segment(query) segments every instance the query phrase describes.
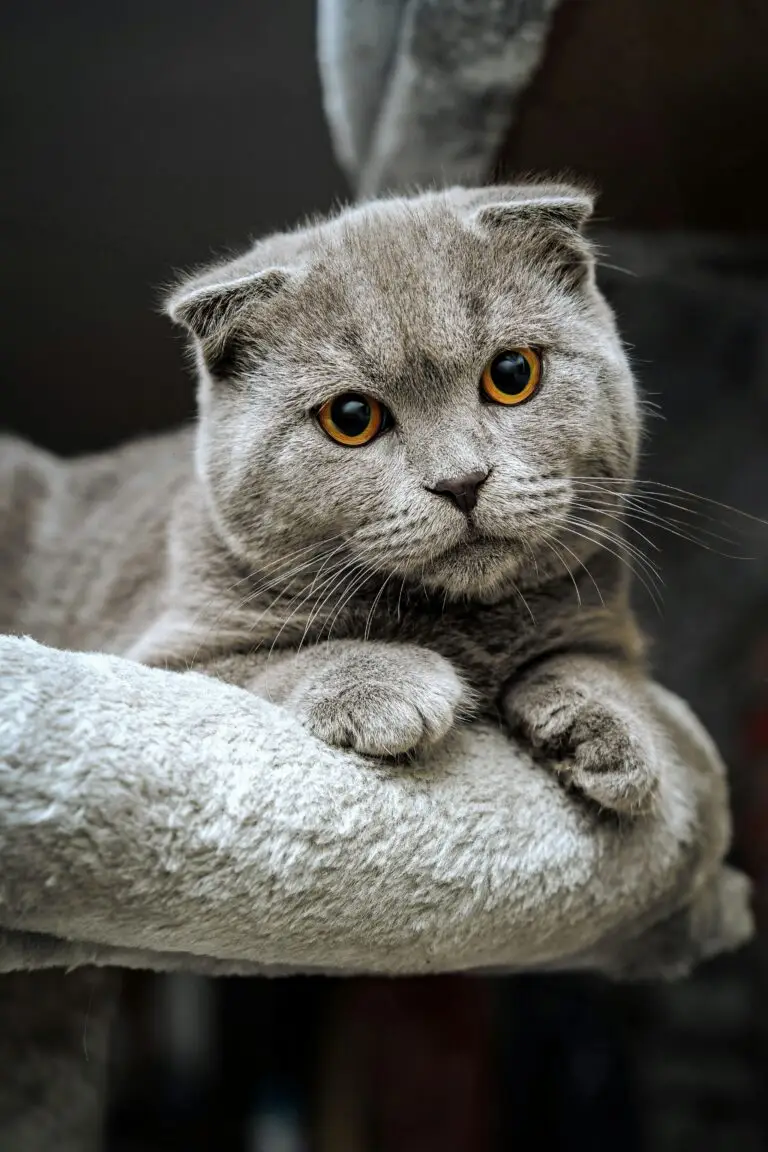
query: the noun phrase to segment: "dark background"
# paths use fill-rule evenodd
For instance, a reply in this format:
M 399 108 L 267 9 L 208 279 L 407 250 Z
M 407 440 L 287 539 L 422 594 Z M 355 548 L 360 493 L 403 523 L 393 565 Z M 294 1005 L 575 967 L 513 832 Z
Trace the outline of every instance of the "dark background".
M 184 369 L 180 343 L 157 307 L 172 274 L 269 229 L 293 223 L 301 215 L 325 209 L 347 190 L 331 156 L 314 59 L 314 8 L 311 0 L 216 0 L 135 0 L 129 5 L 89 0 L 10 0 L 0 16 L 0 87 L 3 109 L 1 207 L 4 244 L 0 285 L 0 375 L 4 421 L 34 439 L 59 451 L 90 450 L 140 432 L 164 427 L 192 412 L 192 388 Z
M 328 206 L 348 191 L 331 154 L 314 61 L 314 0 L 137 0 L 129 5 L 92 0 L 7 0 L 0 13 L 0 85 L 2 116 L 0 381 L 3 420 L 11 427 L 58 451 L 91 450 L 191 415 L 192 391 L 177 338 L 158 310 L 163 287 L 176 271 Z M 768 4 L 754 0 L 566 0 L 558 14 L 543 67 L 524 99 L 501 155 L 500 174 L 562 168 L 591 177 L 603 190 L 600 213 L 615 224 L 653 228 L 688 227 L 749 231 L 765 226 L 763 169 L 768 155 Z

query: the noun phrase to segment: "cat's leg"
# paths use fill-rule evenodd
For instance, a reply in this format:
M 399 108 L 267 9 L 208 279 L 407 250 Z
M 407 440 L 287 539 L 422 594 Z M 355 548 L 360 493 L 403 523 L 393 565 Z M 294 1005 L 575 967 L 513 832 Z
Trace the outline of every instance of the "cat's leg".
M 504 714 L 513 732 L 522 734 L 568 782 L 606 809 L 637 814 L 652 807 L 657 787 L 658 760 L 654 730 L 644 698 L 643 678 L 635 671 L 612 660 L 574 654 L 545 659 L 507 688 L 503 701 Z
M 417 751 L 441 739 L 469 709 L 471 695 L 450 663 L 438 653 L 416 645 L 348 640 L 326 642 L 297 653 L 273 654 L 244 687 L 293 711 L 315 735 L 330 744 L 350 748 L 367 755 L 390 756 Z

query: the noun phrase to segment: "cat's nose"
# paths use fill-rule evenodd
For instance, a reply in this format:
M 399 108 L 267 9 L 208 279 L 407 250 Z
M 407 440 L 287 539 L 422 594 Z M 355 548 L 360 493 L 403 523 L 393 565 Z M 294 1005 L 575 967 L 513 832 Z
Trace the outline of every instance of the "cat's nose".
M 428 490 L 437 495 L 444 496 L 453 501 L 464 514 L 468 514 L 475 508 L 478 498 L 478 490 L 488 477 L 488 471 L 475 471 L 458 477 L 442 479 Z

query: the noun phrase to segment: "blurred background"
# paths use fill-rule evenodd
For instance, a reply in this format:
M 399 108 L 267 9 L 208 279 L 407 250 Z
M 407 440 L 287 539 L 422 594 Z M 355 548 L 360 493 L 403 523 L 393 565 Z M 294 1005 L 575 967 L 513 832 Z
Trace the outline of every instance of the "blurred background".
M 226 1149 L 237 1152 L 486 1152 L 514 1148 L 711 1152 L 768 1149 L 768 1003 L 761 943 L 672 987 L 622 988 L 584 978 L 242 981 L 132 975 L 126 981 L 113 1067 L 108 1152 Z M 351 195 L 334 157 L 320 100 L 313 0 L 97 4 L 95 0 L 7 0 L 0 15 L 3 261 L 0 276 L 0 419 L 5 426 L 59 453 L 91 451 L 192 418 L 195 397 L 178 338 L 157 311 L 162 288 L 174 273 Z M 568 0 L 557 12 L 541 68 L 513 111 L 494 174 L 567 169 L 599 185 L 604 287 L 615 306 L 651 407 L 644 475 L 768 517 L 768 250 L 764 182 L 768 153 L 768 14 L 757 0 Z M 735 859 L 756 878 L 758 914 L 768 865 L 768 557 L 765 538 L 723 509 L 682 500 L 680 535 L 645 526 L 664 580 L 661 612 L 639 588 L 638 605 L 654 637 L 656 675 L 691 700 L 729 758 L 736 816 Z M 713 550 L 710 530 L 739 541 Z

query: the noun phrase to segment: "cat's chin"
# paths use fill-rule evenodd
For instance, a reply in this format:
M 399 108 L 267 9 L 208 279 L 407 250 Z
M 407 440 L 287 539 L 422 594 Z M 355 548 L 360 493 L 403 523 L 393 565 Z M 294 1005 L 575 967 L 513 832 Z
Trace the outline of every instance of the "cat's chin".
M 473 599 L 490 603 L 503 599 L 514 591 L 514 583 L 522 568 L 522 563 L 506 542 L 487 540 L 454 547 L 433 561 L 431 565 L 423 571 L 423 582 L 426 587 L 441 592 L 449 598 L 459 600 Z

